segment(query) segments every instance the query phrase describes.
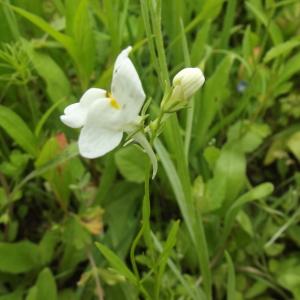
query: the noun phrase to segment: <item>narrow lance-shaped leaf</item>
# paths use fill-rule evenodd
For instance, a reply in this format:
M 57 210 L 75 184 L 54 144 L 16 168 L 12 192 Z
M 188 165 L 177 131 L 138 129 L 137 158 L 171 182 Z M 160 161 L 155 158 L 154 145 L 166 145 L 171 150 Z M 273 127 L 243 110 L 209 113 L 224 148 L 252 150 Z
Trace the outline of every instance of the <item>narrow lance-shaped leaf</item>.
M 96 245 L 99 250 L 105 258 L 106 258 L 113 268 L 114 268 L 122 275 L 130 281 L 131 283 L 136 284 L 137 284 L 138 281 L 134 274 L 133 274 L 120 258 L 108 248 L 104 245 L 100 243 L 97 242 Z
M 12 139 L 28 153 L 35 157 L 37 150 L 37 141 L 34 135 L 20 116 L 19 116 L 13 111 L 9 108 L 2 105 L 0 105 L 0 125 Z

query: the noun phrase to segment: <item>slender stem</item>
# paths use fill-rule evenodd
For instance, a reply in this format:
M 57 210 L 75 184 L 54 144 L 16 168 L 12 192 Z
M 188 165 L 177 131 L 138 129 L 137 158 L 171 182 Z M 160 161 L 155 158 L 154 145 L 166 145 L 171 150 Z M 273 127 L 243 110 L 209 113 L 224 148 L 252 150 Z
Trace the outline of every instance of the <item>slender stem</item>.
M 169 88 L 170 86 L 170 82 L 167 64 L 165 52 L 164 47 L 163 38 L 161 28 L 161 15 L 160 17 L 161 9 L 161 4 L 160 0 L 155 1 L 153 0 L 147 0 L 151 2 L 151 7 L 150 11 L 152 22 L 155 39 L 157 50 L 159 63 L 163 78 L 164 87 Z
M 97 271 L 97 267 L 91 252 L 92 251 L 88 250 L 87 255 L 92 268 L 92 271 L 96 286 L 96 292 L 99 300 L 104 300 L 104 294 L 103 290 L 101 286 L 101 284 Z

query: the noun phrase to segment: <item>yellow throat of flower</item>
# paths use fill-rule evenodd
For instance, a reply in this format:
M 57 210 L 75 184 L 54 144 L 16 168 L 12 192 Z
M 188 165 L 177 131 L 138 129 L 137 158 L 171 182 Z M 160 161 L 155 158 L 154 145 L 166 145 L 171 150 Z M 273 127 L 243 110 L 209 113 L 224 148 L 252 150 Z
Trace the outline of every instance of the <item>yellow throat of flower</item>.
M 107 96 L 110 102 L 110 104 L 114 109 L 118 109 L 118 111 L 121 107 L 121 106 L 115 98 L 113 98 L 112 94 L 108 92 L 107 91 Z

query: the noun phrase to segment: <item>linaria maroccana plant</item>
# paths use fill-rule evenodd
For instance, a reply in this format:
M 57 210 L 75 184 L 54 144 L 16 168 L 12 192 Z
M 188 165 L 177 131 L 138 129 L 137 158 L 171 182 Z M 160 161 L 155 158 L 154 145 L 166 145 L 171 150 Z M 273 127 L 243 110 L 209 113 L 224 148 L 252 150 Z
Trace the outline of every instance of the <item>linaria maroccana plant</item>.
M 66 107 L 63 114 L 60 118 L 63 123 L 72 128 L 81 128 L 78 142 L 80 154 L 86 158 L 92 159 L 102 156 L 116 148 L 121 142 L 124 132 L 128 133 L 134 141 L 140 144 L 148 155 L 152 163 L 153 171 L 153 179 L 157 171 L 157 160 L 151 146 L 140 129 L 140 120 L 139 113 L 142 107 L 146 97 L 138 74 L 132 62 L 128 56 L 133 47 L 129 46 L 120 53 L 117 58 L 114 67 L 111 88 L 111 93 L 103 89 L 95 88 L 91 88 L 86 91 L 77 103 L 72 104 Z M 202 71 L 198 68 L 186 68 L 177 73 L 173 80 L 173 87 L 171 92 L 162 103 L 161 116 L 166 112 L 175 111 L 185 107 L 189 100 L 204 83 L 205 79 Z M 157 129 L 152 134 L 152 141 L 156 137 Z M 161 118 L 158 118 L 158 128 L 160 125 Z

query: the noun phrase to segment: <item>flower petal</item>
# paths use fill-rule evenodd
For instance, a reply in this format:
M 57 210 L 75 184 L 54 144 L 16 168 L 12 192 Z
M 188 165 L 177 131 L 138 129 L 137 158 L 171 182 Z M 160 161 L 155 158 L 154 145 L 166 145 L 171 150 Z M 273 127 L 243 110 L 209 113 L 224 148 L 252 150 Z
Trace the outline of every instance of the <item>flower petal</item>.
M 94 103 L 94 101 L 105 98 L 107 97 L 107 93 L 105 90 L 97 88 L 90 88 L 84 93 L 80 99 L 80 103 L 83 107 L 87 108 Z
M 82 108 L 79 103 L 74 103 L 76 104 L 72 104 L 66 107 L 64 111 L 64 115 L 61 115 L 60 118 L 63 123 L 68 126 L 72 128 L 79 128 L 83 126 L 85 121 L 86 115 L 86 111 L 83 109 Z
M 145 94 L 140 80 L 136 70 L 132 62 L 128 57 L 129 52 L 131 51 L 132 47 L 128 47 L 120 53 L 116 60 L 113 73 L 112 84 L 111 88 L 112 92 L 112 96 L 121 104 L 121 108 L 124 116 L 127 122 L 131 122 L 135 120 L 139 113 L 144 102 L 145 98 Z
M 60 116 L 61 121 L 66 125 L 72 128 L 78 128 L 82 127 L 85 123 L 89 108 L 97 101 L 102 101 L 106 99 L 106 91 L 102 89 L 94 88 L 89 88 L 83 95 L 80 99 L 78 103 L 75 103 L 70 105 L 66 107 L 64 111 L 64 115 Z
M 96 102 L 89 108 L 85 124 L 81 131 L 79 138 L 79 151 L 81 155 L 87 158 L 94 158 L 102 156 L 113 149 L 118 146 L 122 139 L 123 134 L 122 127 L 122 116 L 120 111 L 113 108 L 110 104 L 109 99 L 105 99 Z

